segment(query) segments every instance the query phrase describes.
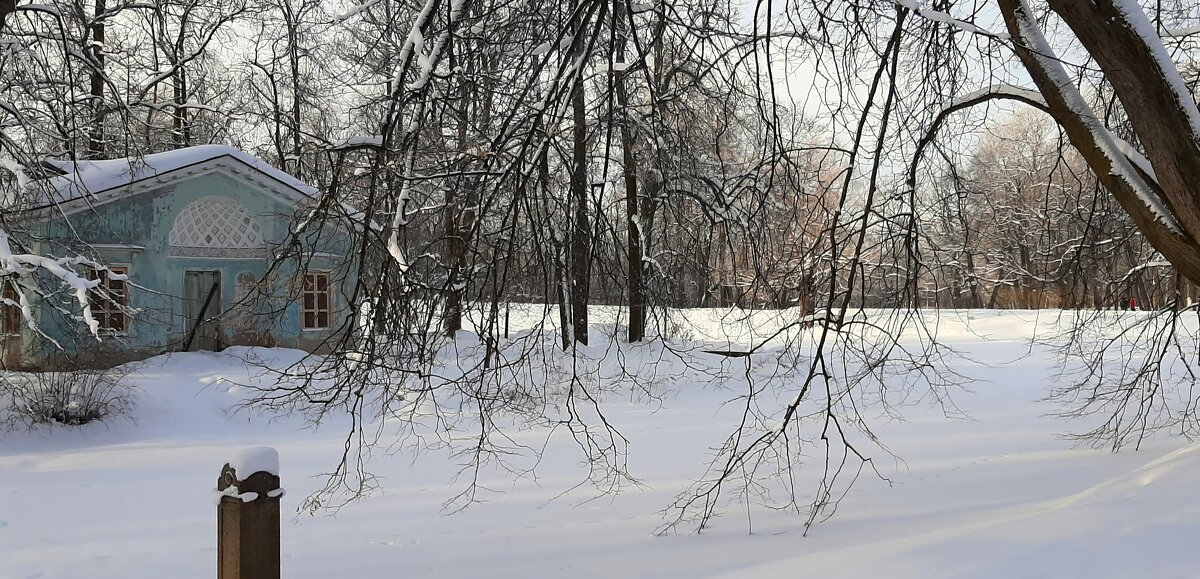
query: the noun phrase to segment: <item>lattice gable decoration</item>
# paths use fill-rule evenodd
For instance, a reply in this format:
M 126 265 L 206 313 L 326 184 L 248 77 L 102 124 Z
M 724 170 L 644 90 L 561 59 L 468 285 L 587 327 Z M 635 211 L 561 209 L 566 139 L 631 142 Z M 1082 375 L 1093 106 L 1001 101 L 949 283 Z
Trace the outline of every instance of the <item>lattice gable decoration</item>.
M 265 242 L 262 227 L 242 205 L 233 199 L 215 196 L 202 198 L 186 206 L 176 218 L 169 236 L 169 255 L 207 257 L 260 257 L 265 255 Z

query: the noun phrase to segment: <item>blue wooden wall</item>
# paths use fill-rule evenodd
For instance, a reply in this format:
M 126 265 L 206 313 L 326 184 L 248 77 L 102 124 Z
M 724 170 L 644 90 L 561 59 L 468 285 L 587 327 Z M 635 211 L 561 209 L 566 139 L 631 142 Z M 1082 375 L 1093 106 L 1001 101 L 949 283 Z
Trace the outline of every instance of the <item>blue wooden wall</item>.
M 45 255 L 61 256 L 78 254 L 94 258 L 110 266 L 127 266 L 130 278 L 129 303 L 136 311 L 125 336 L 104 337 L 99 341 L 88 335 L 82 321 L 44 307 L 38 311 L 39 325 L 51 340 L 25 335 L 27 358 L 42 358 L 89 349 L 126 359 L 139 358 L 177 348 L 188 328 L 182 299 L 185 273 L 190 270 L 220 271 L 222 302 L 227 312 L 221 319 L 223 345 L 273 345 L 314 350 L 345 320 L 350 310 L 342 291 L 354 269 L 344 256 L 349 253 L 347 235 L 333 226 L 313 231 L 305 244 L 278 262 L 267 278 L 274 257 L 283 253 L 291 226 L 304 209 L 255 185 L 222 173 L 209 173 L 91 208 L 67 217 L 51 217 L 42 223 L 43 238 L 38 249 Z M 260 225 L 266 243 L 259 255 L 228 257 L 170 255 L 169 236 L 178 216 L 189 204 L 207 197 L 225 198 L 240 203 Z M 334 281 L 332 330 L 301 330 L 300 322 L 298 269 L 330 272 Z

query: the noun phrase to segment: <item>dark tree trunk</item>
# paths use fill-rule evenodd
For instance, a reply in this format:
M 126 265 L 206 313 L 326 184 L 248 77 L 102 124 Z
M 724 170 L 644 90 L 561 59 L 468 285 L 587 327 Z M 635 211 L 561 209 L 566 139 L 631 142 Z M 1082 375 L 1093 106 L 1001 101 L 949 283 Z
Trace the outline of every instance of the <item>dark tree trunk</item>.
M 187 92 L 186 77 L 181 66 L 175 75 L 173 83 L 173 144 L 178 148 L 189 146 L 191 140 L 190 129 L 187 117 Z
M 90 121 L 88 140 L 88 158 L 102 158 L 104 150 L 104 102 L 104 64 L 105 22 L 106 0 L 95 0 L 94 11 L 94 18 L 91 25 L 91 43 L 86 49 L 86 53 L 90 55 L 93 67 L 90 74 L 90 97 L 89 101 L 92 111 L 92 117 Z
M 4 30 L 7 18 L 11 13 L 15 12 L 16 6 L 16 0 L 0 0 L 0 31 Z
M 630 71 L 617 67 L 615 72 L 617 113 L 614 120 L 619 124 L 624 174 L 627 238 L 627 278 L 629 313 L 628 342 L 633 343 L 641 341 L 645 338 L 646 298 L 643 280 L 644 267 L 643 260 L 643 232 L 637 178 L 638 168 L 634 150 L 635 142 L 628 109 L 628 94 L 627 79 Z M 616 40 L 614 54 L 617 64 L 624 64 L 629 25 L 624 2 L 619 0 L 615 5 L 613 15 L 613 30 Z
M 575 342 L 586 345 L 588 341 L 588 308 L 590 284 L 590 231 L 588 209 L 588 189 L 586 127 L 585 104 L 582 77 L 576 81 L 572 90 L 573 130 L 573 163 L 570 181 L 570 190 L 573 226 L 571 235 L 569 263 L 570 271 L 570 293 L 572 335 Z
M 291 113 L 292 159 L 291 170 L 298 174 L 302 144 L 301 125 L 301 99 L 300 72 L 299 22 L 296 15 L 292 10 L 290 2 L 283 2 L 286 19 L 287 30 L 289 45 L 289 62 L 291 74 L 292 102 Z M 285 163 L 285 167 L 289 166 Z
M 447 278 L 443 291 L 442 328 L 447 338 L 454 339 L 458 331 L 462 329 L 463 282 L 462 277 L 463 261 L 466 250 L 466 245 L 460 225 L 461 212 L 459 194 L 454 185 L 446 188 L 444 196 L 443 223 L 444 244 L 443 249 L 443 261 L 447 271 Z M 468 112 L 465 95 L 465 87 L 458 113 L 457 139 L 460 155 L 465 152 L 468 129 L 467 122 Z M 455 70 L 458 65 L 456 46 L 452 42 L 448 47 L 448 57 L 451 70 Z
M 982 305 L 982 300 L 979 294 L 979 281 L 976 272 L 976 267 L 974 261 L 974 255 L 969 250 L 966 254 L 966 262 L 969 277 L 968 280 L 970 295 L 970 299 L 969 308 L 980 308 Z
M 1020 303 L 1014 304 L 1017 309 L 1040 309 L 1040 303 L 1037 292 L 1037 281 L 1030 274 L 1032 267 L 1029 248 L 1023 244 L 1018 246 L 1021 271 L 1018 275 L 1018 286 L 1020 290 L 1015 297 L 1018 297 Z
M 447 269 L 447 279 L 443 293 L 444 310 L 442 316 L 443 333 L 449 338 L 453 339 L 458 331 L 462 329 L 463 279 L 462 265 L 466 244 L 459 226 L 460 210 L 456 190 L 452 187 L 448 187 L 445 194 L 444 223 L 444 233 L 445 239 L 443 260 Z

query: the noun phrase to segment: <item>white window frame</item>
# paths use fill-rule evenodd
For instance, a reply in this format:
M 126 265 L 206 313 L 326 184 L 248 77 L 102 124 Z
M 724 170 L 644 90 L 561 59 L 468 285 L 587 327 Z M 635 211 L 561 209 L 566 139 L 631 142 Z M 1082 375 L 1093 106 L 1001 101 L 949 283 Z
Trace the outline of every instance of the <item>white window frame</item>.
M 130 330 L 131 319 L 128 313 L 130 300 L 128 279 L 119 281 L 124 285 L 122 292 L 118 294 L 121 299 L 116 301 L 107 299 L 102 295 L 92 293 L 99 289 L 103 289 L 108 296 L 112 296 L 111 285 L 112 280 L 107 273 L 121 274 L 128 277 L 131 267 L 127 264 L 110 265 L 105 269 L 95 269 L 89 270 L 89 279 L 100 279 L 101 283 L 88 292 L 92 315 L 100 324 L 98 328 L 100 334 L 110 336 L 127 336 Z M 119 315 L 123 323 L 123 327 L 119 329 L 106 326 L 106 322 L 110 322 L 115 314 Z M 96 308 L 97 304 L 116 304 L 116 306 Z
M 300 297 L 300 325 L 301 331 L 328 331 L 332 326 L 333 299 L 332 284 L 332 278 L 329 271 L 308 271 L 303 274 Z M 318 284 L 315 280 L 324 277 L 325 285 L 323 290 L 318 289 Z M 320 308 L 319 299 L 322 293 L 325 297 L 325 308 Z M 313 317 L 314 326 L 308 326 L 306 322 L 310 313 Z M 321 312 L 325 314 L 325 325 L 319 325 Z M 307 297 L 312 296 L 312 307 L 308 307 Z M 309 282 L 310 275 L 314 280 L 310 290 Z

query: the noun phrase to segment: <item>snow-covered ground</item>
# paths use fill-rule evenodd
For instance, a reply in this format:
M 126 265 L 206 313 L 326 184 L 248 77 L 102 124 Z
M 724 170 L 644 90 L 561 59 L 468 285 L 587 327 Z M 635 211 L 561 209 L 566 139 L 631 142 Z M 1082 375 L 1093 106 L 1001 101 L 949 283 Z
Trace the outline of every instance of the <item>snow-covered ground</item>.
M 1200 447 L 1166 439 L 1120 454 L 1078 447 L 1058 436 L 1074 427 L 1048 415 L 1044 398 L 1057 366 L 1051 351 L 1028 340 L 1040 321 L 1034 312 L 980 312 L 969 330 L 959 314 L 942 315 L 938 337 L 968 355 L 952 369 L 979 380 L 954 398 L 970 419 L 948 419 L 937 409 L 920 403 L 904 410 L 902 422 L 868 410 L 875 431 L 902 462 L 877 455 L 880 469 L 893 483 L 864 475 L 833 518 L 804 533 L 804 517 L 733 503 L 701 534 L 654 535 L 666 506 L 702 474 L 709 452 L 736 426 L 739 408 L 721 404 L 736 395 L 736 381 L 724 389 L 711 383 L 675 384 L 653 405 L 615 394 L 602 402 L 607 415 L 630 440 L 629 468 L 644 486 L 599 499 L 587 486 L 565 493 L 584 478 L 577 451 L 555 434 L 535 475 L 515 479 L 504 472 L 484 472 L 482 503 L 448 515 L 442 504 L 461 488 L 456 460 L 445 450 L 374 456 L 370 465 L 383 489 L 332 514 L 286 516 L 283 528 L 284 577 L 362 577 L 1195 577 L 1200 566 L 1200 500 Z M 266 445 L 279 449 L 286 512 L 319 487 L 341 452 L 345 424 L 335 419 L 314 430 L 297 416 L 228 415 L 258 371 L 240 359 L 248 354 L 286 361 L 298 352 L 234 349 L 226 352 L 177 354 L 148 361 L 133 377 L 140 389 L 134 418 L 79 428 L 6 433 L 0 439 L 0 578 L 211 577 L 215 575 L 215 483 L 222 463 L 241 448 Z M 740 324 L 708 311 L 709 323 L 693 337 L 737 343 L 774 331 L 765 324 Z M 547 431 L 534 428 L 513 433 L 517 440 L 539 445 Z

